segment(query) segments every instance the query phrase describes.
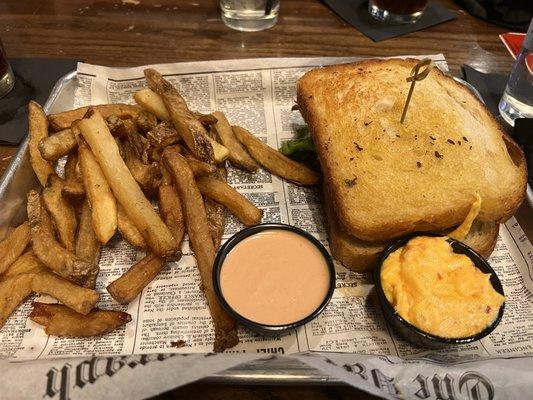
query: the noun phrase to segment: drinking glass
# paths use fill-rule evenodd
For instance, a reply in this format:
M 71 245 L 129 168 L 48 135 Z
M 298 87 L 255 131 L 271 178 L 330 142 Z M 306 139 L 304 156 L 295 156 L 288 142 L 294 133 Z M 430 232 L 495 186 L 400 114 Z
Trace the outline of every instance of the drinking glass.
M 2 43 L 0 39 L 0 98 L 8 94 L 12 89 L 15 83 L 14 75 L 10 65 L 7 59 L 5 51 Z
M 369 12 L 375 19 L 392 24 L 404 24 L 415 23 L 422 15 L 427 5 L 428 0 L 369 0 Z
M 224 23 L 230 28 L 242 31 L 258 31 L 270 28 L 277 24 L 280 2 L 279 0 L 220 0 L 221 15 Z
M 533 19 L 532 19 L 520 53 L 517 58 L 504 92 L 499 104 L 499 111 L 504 120 L 512 126 L 514 126 L 514 120 L 518 118 L 533 118 Z

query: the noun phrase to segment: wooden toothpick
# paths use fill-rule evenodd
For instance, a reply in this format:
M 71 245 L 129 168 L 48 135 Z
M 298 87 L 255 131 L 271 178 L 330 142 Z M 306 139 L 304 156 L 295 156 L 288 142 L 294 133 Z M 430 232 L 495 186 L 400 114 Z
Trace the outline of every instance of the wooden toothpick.
M 433 60 L 427 58 L 422 60 L 414 66 L 410 73 L 410 77 L 406 78 L 406 82 L 411 82 L 411 84 L 406 100 L 403 110 L 400 122 L 403 124 L 411 98 L 414 88 L 416 82 L 425 79 L 428 75 L 431 70 L 435 65 Z M 427 67 L 420 72 L 419 71 L 423 67 Z

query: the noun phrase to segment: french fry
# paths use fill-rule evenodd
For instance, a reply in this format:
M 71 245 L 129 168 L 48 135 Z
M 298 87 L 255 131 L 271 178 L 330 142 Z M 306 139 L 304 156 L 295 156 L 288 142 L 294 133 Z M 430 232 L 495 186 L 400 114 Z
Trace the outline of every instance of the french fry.
M 230 153 L 230 152 L 227 148 L 216 141 L 210 137 L 208 137 L 209 140 L 213 149 L 214 156 L 214 160 L 216 164 L 220 164 L 221 163 L 229 157 Z
M 13 262 L 24 252 L 30 241 L 30 226 L 28 222 L 24 222 L 8 234 L 6 238 L 0 242 L 0 274 L 4 273 Z
M 78 147 L 79 162 L 83 183 L 92 213 L 93 228 L 99 241 L 104 244 L 108 242 L 115 233 L 117 228 L 117 206 L 115 198 L 95 156 L 85 141 L 81 140 Z
M 149 112 L 145 111 L 141 111 L 135 121 L 139 131 L 144 134 L 146 134 L 151 130 L 155 128 L 157 124 L 157 117 L 153 114 Z
M 9 267 L 1 276 L 2 280 L 14 277 L 23 274 L 32 273 L 47 272 L 48 268 L 43 265 L 41 261 L 37 258 L 32 250 L 28 250 L 14 261 Z
M 212 238 L 215 249 L 216 251 L 220 247 L 225 228 L 225 207 L 221 204 L 207 197 L 204 197 L 204 205 L 205 205 L 208 222 L 209 231 Z M 227 172 L 225 167 L 219 166 L 216 172 L 211 176 L 223 182 L 226 182 L 227 176 Z
M 165 147 L 173 144 L 179 141 L 181 138 L 178 133 L 169 121 L 163 121 L 160 123 L 146 134 L 146 136 L 152 146 L 157 147 Z
M 45 333 L 48 335 L 62 337 L 88 337 L 106 334 L 131 321 L 131 316 L 127 313 L 120 311 L 96 309 L 87 315 L 80 314 L 60 304 L 50 304 L 34 302 L 32 311 L 28 317 L 35 322 L 44 326 Z
M 223 205 L 231 211 L 241 222 L 247 226 L 254 225 L 260 223 L 262 216 L 262 211 L 253 204 L 228 184 L 209 176 L 197 178 L 196 183 L 202 195 L 206 196 Z
M 100 114 L 96 111 L 91 117 L 80 121 L 79 126 L 84 137 L 89 144 L 117 200 L 121 204 L 129 218 L 143 235 L 150 249 L 157 255 L 163 258 L 171 256 L 178 251 L 171 233 L 145 196 L 121 157 L 116 143 Z
M 83 186 L 81 172 L 79 166 L 78 160 L 79 160 L 77 151 L 68 155 L 64 168 L 64 175 L 65 179 L 62 190 L 62 195 L 71 200 L 78 200 L 82 199 L 85 195 L 85 190 Z
M 163 121 L 170 121 L 170 115 L 164 103 L 162 98 L 156 93 L 149 88 L 145 88 L 136 92 L 133 97 L 136 102 L 140 106 L 145 110 L 153 114 Z
M 90 107 L 87 106 L 76 109 L 49 115 L 48 120 L 50 124 L 50 128 L 54 131 L 58 131 L 69 128 L 73 122 L 84 117 Z M 123 118 L 136 118 L 139 114 L 141 110 L 138 106 L 118 103 L 116 104 L 107 104 L 91 106 L 91 108 L 99 111 L 103 118 L 106 118 L 112 115 Z
M 123 155 L 124 155 L 123 159 L 131 174 L 135 180 L 143 190 L 150 191 L 154 188 L 158 175 L 158 169 L 156 164 L 145 164 L 135 154 L 133 147 L 129 141 L 125 141 L 122 145 Z
M 33 274 L 22 274 L 4 280 L 0 282 L 0 328 L 3 326 L 8 318 L 23 300 L 31 294 L 31 283 L 33 279 Z
M 268 171 L 285 179 L 300 185 L 314 185 L 318 183 L 320 179 L 320 175 L 302 164 L 295 161 L 287 157 L 264 143 L 259 139 L 242 127 L 237 126 L 233 126 L 233 131 L 238 140 L 243 144 L 253 158 Z
M 215 251 L 208 227 L 208 223 L 202 196 L 195 183 L 193 175 L 184 157 L 179 154 L 176 149 L 168 148 L 163 152 L 163 160 L 171 175 L 176 186 L 182 204 L 185 222 L 189 236 L 190 246 L 194 252 L 201 278 L 203 288 L 215 327 L 214 351 L 218 352 L 236 345 L 238 341 L 235 321 L 224 311 L 218 301 L 214 291 L 212 277 L 212 270 L 215 257 Z
M 204 114 L 196 112 L 197 113 L 193 113 L 195 116 L 206 128 L 217 123 L 217 118 L 212 114 Z
M 208 223 L 209 232 L 212 239 L 215 250 L 218 250 L 221 244 L 222 238 L 224 232 L 225 224 L 225 209 L 223 205 L 214 201 L 211 199 L 206 197 L 204 200 L 204 204 L 206 212 Z
M 135 264 L 125 273 L 107 286 L 107 290 L 116 301 L 121 304 L 127 304 L 134 300 L 141 292 L 158 274 L 165 266 L 166 262 L 162 259 L 152 254 L 149 254 Z
M 89 264 L 79 259 L 71 252 L 62 247 L 55 239 L 51 220 L 48 214 L 40 196 L 35 190 L 31 190 L 27 196 L 28 201 L 27 210 L 31 232 L 31 240 L 34 253 L 44 265 L 61 276 L 74 282 L 82 284 L 86 279 L 87 275 L 91 269 Z
M 112 115 L 106 118 L 106 122 L 110 131 L 113 136 L 120 138 L 125 138 L 133 132 L 136 133 L 137 131 L 137 125 L 135 119 L 122 119 L 116 115 Z
M 213 173 L 217 170 L 215 165 L 206 163 L 197 159 L 190 155 L 186 155 L 185 157 L 195 177 L 205 176 Z
M 223 113 L 217 111 L 212 114 L 218 121 L 213 125 L 222 143 L 229 151 L 229 161 L 235 166 L 246 170 L 252 172 L 256 171 L 258 169 L 258 165 L 254 159 L 249 155 L 237 138 L 236 138 L 231 126 Z
M 77 146 L 76 138 L 74 136 L 70 128 L 68 128 L 55 133 L 42 139 L 39 144 L 39 150 L 43 159 L 50 161 L 55 161 L 64 156 L 69 154 L 75 150 Z
M 43 190 L 42 195 L 43 200 L 46 207 L 51 216 L 59 236 L 60 243 L 69 251 L 73 251 L 74 247 L 75 235 L 77 224 L 75 212 L 73 206 L 62 196 L 63 180 L 55 174 L 51 174 L 48 179 L 46 186 Z
M 175 187 L 172 185 L 161 184 L 158 189 L 158 199 L 160 212 L 166 224 L 169 228 L 178 246 L 181 244 L 185 231 L 185 226 L 184 222 L 181 202 Z
M 92 223 L 92 215 L 87 199 L 81 205 L 77 234 L 76 236 L 75 251 L 76 256 L 88 263 L 91 267 L 84 284 L 85 287 L 94 288 L 99 271 L 99 262 L 101 247 L 101 245 L 96 236 Z
M 152 90 L 162 97 L 164 103 L 169 113 L 170 119 L 179 134 L 193 154 L 197 159 L 209 163 L 214 163 L 214 157 L 213 148 L 203 125 L 191 112 L 188 108 L 184 100 L 175 87 L 169 82 L 163 78 L 161 74 L 153 69 L 146 69 L 144 72 L 149 86 Z
M 148 164 L 148 154 L 150 150 L 151 144 L 147 138 L 135 131 L 128 133 L 128 141 L 131 145 L 133 149 L 135 154 L 144 164 Z
M 31 287 L 32 291 L 42 294 L 46 294 L 53 297 L 70 308 L 82 314 L 88 314 L 99 300 L 99 294 L 94 290 L 77 285 L 57 275 L 50 272 L 32 273 L 33 278 L 31 282 Z
M 142 249 L 146 248 L 146 243 L 143 237 L 139 231 L 136 227 L 131 221 L 125 213 L 122 206 L 118 205 L 118 229 L 122 235 L 125 240 L 129 243 L 134 246 Z
M 28 108 L 29 144 L 30 163 L 38 179 L 43 187 L 46 183 L 49 175 L 55 172 L 52 163 L 43 159 L 39 150 L 39 144 L 41 140 L 48 136 L 48 121 L 42 107 L 33 100 L 29 102 Z

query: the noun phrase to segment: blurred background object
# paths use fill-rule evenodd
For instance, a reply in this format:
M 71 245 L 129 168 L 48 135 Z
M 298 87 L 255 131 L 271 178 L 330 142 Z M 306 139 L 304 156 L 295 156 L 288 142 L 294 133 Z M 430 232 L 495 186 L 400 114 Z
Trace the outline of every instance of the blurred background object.
M 508 27 L 508 28 L 525 31 L 533 15 L 533 0 L 453 0 L 459 5 L 472 15 L 492 23 Z
M 381 21 L 393 24 L 404 24 L 415 23 L 422 15 L 428 3 L 428 0 L 405 0 L 401 1 L 395 0 L 369 0 L 368 10 L 371 15 L 378 20 Z
M 0 98 L 8 94 L 12 89 L 15 83 L 15 80 L 12 69 L 7 59 L 5 51 L 1 39 L 0 41 Z

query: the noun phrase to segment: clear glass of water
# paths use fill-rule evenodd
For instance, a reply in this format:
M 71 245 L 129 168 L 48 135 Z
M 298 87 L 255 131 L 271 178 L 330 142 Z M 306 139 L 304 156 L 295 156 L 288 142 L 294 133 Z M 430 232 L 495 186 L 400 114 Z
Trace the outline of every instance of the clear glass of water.
M 277 22 L 278 18 L 280 2 L 279 0 L 220 0 L 221 14 L 223 22 L 229 27 L 241 31 L 259 31 L 273 27 Z
M 501 115 L 505 121 L 514 127 L 514 120 L 518 118 L 533 118 L 533 19 L 532 19 L 521 51 L 517 58 L 504 92 L 499 104 L 499 110 Z

